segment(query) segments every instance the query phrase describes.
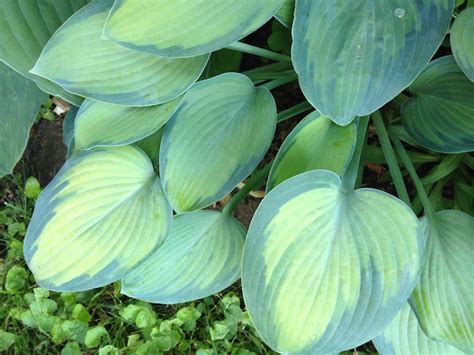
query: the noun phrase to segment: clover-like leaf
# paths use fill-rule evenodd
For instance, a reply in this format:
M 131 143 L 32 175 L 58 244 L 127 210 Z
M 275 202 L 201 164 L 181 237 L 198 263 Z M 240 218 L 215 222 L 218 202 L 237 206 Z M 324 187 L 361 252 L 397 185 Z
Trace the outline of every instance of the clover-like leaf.
M 39 285 L 52 290 L 63 291 L 78 291 L 102 286 L 120 279 L 129 270 L 135 266 L 159 246 L 170 229 L 172 214 L 150 160 L 139 148 L 125 146 L 113 148 L 101 148 L 91 151 L 87 151 L 67 161 L 60 171 L 39 197 L 27 232 L 24 248 L 25 258 Z
M 235 218 L 213 211 L 196 211 L 175 216 L 172 229 L 162 246 L 137 267 L 125 275 L 122 285 L 122 293 L 132 297 L 156 303 L 172 304 L 190 301 L 206 297 L 221 291 L 236 281 L 240 276 L 240 265 L 246 230 Z
M 468 7 L 458 15 L 452 26 L 450 33 L 451 48 L 456 61 L 461 69 L 470 80 L 474 82 L 474 7 Z
M 178 96 L 189 88 L 200 76 L 209 58 L 209 54 L 197 57 L 176 59 L 164 58 L 123 48 L 110 40 L 102 38 L 103 28 L 113 0 L 98 0 L 88 5 L 76 13 L 58 29 L 45 47 L 32 72 L 55 82 L 69 91 L 95 100 L 131 106 L 148 106 L 166 102 Z
M 407 302 L 402 309 L 380 335 L 372 340 L 377 350 L 380 355 L 418 355 L 425 354 L 448 355 L 462 355 L 465 353 L 458 349 L 445 343 L 430 339 L 423 331 L 419 324 L 417 319 L 410 306 Z
M 332 172 L 324 170 L 314 170 L 289 179 L 278 186 L 267 195 L 257 210 L 251 223 L 244 249 L 242 269 L 242 283 L 245 302 L 253 323 L 265 342 L 276 351 L 294 353 L 308 351 L 315 354 L 332 353 L 353 348 L 368 341 L 378 334 L 400 310 L 417 283 L 423 255 L 424 243 L 422 230 L 416 216 L 403 202 L 392 196 L 378 190 L 364 189 L 345 191 L 338 176 Z
M 39 109 L 42 103 L 46 101 L 47 95 L 40 91 L 34 83 L 19 74 L 0 61 L 0 177 L 10 173 L 20 158 L 27 144 L 30 129 L 36 118 Z
M 432 218 L 423 217 L 421 221 L 427 235 L 426 256 L 419 283 L 409 300 L 413 309 L 425 332 L 430 338 L 448 343 L 468 353 L 474 348 L 474 335 L 473 331 L 474 317 L 474 302 L 472 296 L 472 286 L 474 282 L 473 272 L 474 268 L 474 239 L 473 235 L 474 227 L 474 217 L 460 211 L 444 210 L 435 214 Z
M 160 173 L 167 196 L 175 211 L 180 212 L 190 211 L 206 207 L 222 198 L 254 170 L 265 154 L 272 141 L 276 124 L 276 107 L 273 97 L 266 88 L 256 88 L 246 75 L 234 73 L 226 73 L 198 83 L 185 94 L 180 105 L 174 115 L 166 125 L 161 145 L 160 158 Z
M 403 104 L 401 110 L 402 122 L 408 133 L 421 145 L 431 150 L 446 153 L 456 153 L 474 151 L 474 83 L 469 80 L 460 69 L 452 56 L 445 56 L 433 61 L 414 82 L 410 87 L 414 96 Z
M 91 100 L 86 100 L 81 106 L 75 121 L 74 137 L 75 149 L 82 150 L 86 150 L 100 146 L 118 146 L 130 144 L 142 139 L 150 135 L 160 129 L 171 117 L 181 100 L 181 96 L 164 104 L 146 107 L 132 107 L 100 102 Z
M 392 99 L 411 83 L 425 67 L 442 42 L 449 25 L 455 0 L 390 0 L 368 1 L 364 0 L 342 1 L 328 1 L 298 0 L 296 4 L 293 34 L 292 60 L 299 77 L 300 85 L 308 101 L 322 113 L 341 125 L 347 125 L 357 116 L 364 116 L 375 111 Z
M 0 60 L 5 62 L 16 71 L 30 79 L 34 80 L 41 89 L 53 95 L 58 96 L 75 105 L 80 105 L 82 98 L 67 92 L 58 85 L 41 77 L 28 73 L 40 55 L 42 50 L 54 32 L 76 11 L 87 4 L 88 0 L 9 0 L 0 2 Z
M 244 37 L 257 29 L 270 19 L 277 11 L 284 0 L 246 1 L 222 0 L 217 1 L 201 0 L 186 1 L 152 0 L 116 0 L 106 24 L 104 34 L 108 37 L 125 47 L 154 54 L 165 57 L 187 57 L 205 54 L 218 50 Z
M 328 118 L 315 111 L 302 120 L 288 136 L 281 146 L 274 163 L 267 183 L 266 190 L 269 191 L 282 182 L 293 176 L 312 170 L 319 169 L 324 169 L 332 171 L 342 176 L 350 161 L 354 150 L 357 137 L 357 131 L 355 123 L 349 125 L 345 127 L 338 126 Z

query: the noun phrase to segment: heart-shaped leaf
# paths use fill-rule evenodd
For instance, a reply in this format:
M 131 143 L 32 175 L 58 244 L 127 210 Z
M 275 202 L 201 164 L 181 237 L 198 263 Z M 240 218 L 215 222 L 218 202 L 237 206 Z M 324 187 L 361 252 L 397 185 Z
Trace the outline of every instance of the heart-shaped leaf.
M 246 1 L 222 0 L 217 1 L 199 0 L 188 1 L 150 0 L 116 0 L 109 17 L 104 31 L 105 35 L 125 47 L 154 54 L 165 57 L 186 57 L 200 55 L 218 50 L 244 37 L 257 29 L 270 19 L 277 11 L 284 0 Z
M 401 110 L 402 122 L 408 133 L 421 145 L 431 150 L 446 153 L 456 153 L 474 151 L 474 83 L 469 80 L 460 69 L 452 56 L 445 56 L 432 62 L 415 81 L 409 88 L 415 96 L 404 103 Z
M 314 354 L 336 352 L 353 348 L 368 341 L 378 334 L 400 310 L 417 283 L 424 249 L 423 234 L 416 216 L 404 203 L 392 196 L 378 190 L 364 189 L 345 191 L 338 176 L 332 172 L 324 170 L 314 170 L 289 179 L 278 186 L 267 195 L 257 210 L 251 223 L 244 249 L 242 272 L 242 283 L 245 302 L 253 323 L 265 342 L 277 352 L 298 352 L 310 350 Z
M 178 96 L 189 88 L 200 76 L 208 60 L 209 55 L 190 58 L 174 59 L 169 59 L 135 51 L 124 48 L 107 39 L 102 39 L 103 28 L 113 0 L 98 0 L 85 7 L 76 13 L 60 27 L 45 47 L 32 72 L 55 82 L 69 91 L 95 100 L 131 106 L 148 106 L 166 102 Z
M 357 131 L 355 123 L 342 128 L 335 124 L 328 118 L 315 111 L 302 120 L 288 136 L 281 146 L 274 163 L 268 180 L 266 190 L 269 191 L 282 182 L 295 175 L 312 170 L 319 169 L 324 169 L 332 171 L 342 176 L 350 161 L 354 150 L 357 137 Z
M 294 14 L 295 6 L 295 0 L 285 0 L 283 4 L 278 11 L 275 16 L 282 24 L 289 28 L 293 27 L 292 26 Z
M 0 59 L 21 74 L 35 81 L 41 89 L 76 105 L 80 105 L 82 98 L 67 92 L 58 85 L 38 76 L 28 73 L 40 55 L 43 48 L 56 29 L 76 11 L 87 4 L 88 0 L 30 0 L 26 1 L 16 0 L 0 1 Z
M 27 144 L 30 129 L 36 118 L 39 109 L 42 103 L 46 101 L 47 95 L 40 91 L 35 84 L 14 71 L 2 62 L 0 62 L 0 177 L 10 173 L 20 158 Z
M 162 127 L 170 118 L 176 109 L 182 97 L 178 97 L 164 104 L 146 107 L 132 107 L 87 100 L 82 104 L 76 118 L 74 131 L 75 149 L 80 150 L 86 150 L 100 146 L 117 146 L 130 144 L 142 139 L 152 134 Z
M 377 350 L 380 355 L 419 355 L 423 354 L 450 355 L 462 355 L 465 353 L 458 349 L 440 341 L 435 341 L 427 337 L 420 326 L 415 315 L 407 302 L 402 309 L 392 321 L 384 330 L 382 334 L 372 340 Z
M 161 247 L 136 268 L 125 276 L 122 285 L 122 293 L 132 297 L 156 303 L 172 304 L 190 301 L 206 297 L 221 291 L 236 281 L 240 276 L 240 265 L 245 235 L 245 230 L 241 224 L 232 217 L 213 211 L 197 211 L 175 216 L 171 232 Z
M 455 0 L 390 0 L 368 1 L 364 0 L 342 1 L 327 1 L 299 0 L 296 4 L 293 37 L 292 57 L 295 69 L 299 75 L 300 85 L 308 101 L 322 113 L 341 125 L 347 125 L 357 116 L 364 116 L 373 112 L 391 100 L 413 81 L 429 62 L 444 38 L 449 25 Z
M 462 70 L 469 79 L 474 82 L 474 7 L 468 7 L 457 16 L 450 33 L 451 47 L 456 61 Z
M 87 151 L 67 161 L 60 171 L 39 197 L 26 236 L 24 249 L 25 259 L 38 284 L 49 289 L 59 291 L 78 291 L 103 286 L 117 280 L 151 253 L 161 244 L 170 229 L 172 214 L 150 160 L 140 149 L 130 146 L 113 148 L 99 148 L 93 151 Z
M 178 212 L 191 211 L 205 207 L 221 199 L 254 170 L 265 154 L 271 143 L 275 131 L 276 121 L 276 107 L 273 97 L 266 88 L 256 88 L 245 75 L 234 73 L 226 73 L 198 83 L 185 94 L 179 107 L 165 127 L 160 154 L 160 175 L 163 180 L 163 185 L 172 206 Z
M 474 347 L 474 334 L 472 330 L 474 322 L 474 304 L 472 293 L 474 262 L 474 240 L 473 236 L 474 226 L 474 217 L 460 211 L 447 210 L 437 212 L 433 218 L 424 217 L 421 221 L 426 232 L 427 237 L 426 256 L 419 284 L 413 292 L 410 302 L 425 332 L 430 338 L 439 340 L 450 344 L 470 353 Z

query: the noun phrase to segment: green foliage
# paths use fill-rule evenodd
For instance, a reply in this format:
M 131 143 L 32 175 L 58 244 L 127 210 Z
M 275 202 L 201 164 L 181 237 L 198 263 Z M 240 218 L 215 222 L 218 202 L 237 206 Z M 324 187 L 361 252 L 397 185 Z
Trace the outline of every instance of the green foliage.
M 472 182 L 474 140 L 473 5 L 472 0 L 321 0 L 209 1 L 129 0 L 13 0 L 0 3 L 0 176 L 12 175 L 0 181 L 5 196 L 0 196 L 1 252 L 0 256 L 1 318 L 0 348 L 9 352 L 131 354 L 191 353 L 204 354 L 254 354 L 274 351 L 305 354 L 342 352 L 357 348 L 370 352 L 373 348 L 365 343 L 373 339 L 382 354 L 450 350 L 472 352 L 474 318 L 472 296 L 474 197 Z M 25 180 L 11 173 L 22 155 L 35 119 L 56 123 L 63 119 L 63 140 L 68 149 L 67 161 L 44 190 L 33 176 Z M 250 226 L 248 232 L 233 214 L 239 204 L 249 196 L 264 198 L 256 211 L 249 211 Z M 16 169 L 27 176 L 36 175 L 26 158 Z M 81 107 L 71 109 L 42 90 Z M 299 118 L 311 111 L 300 123 L 282 121 Z M 242 291 L 235 282 L 242 276 Z

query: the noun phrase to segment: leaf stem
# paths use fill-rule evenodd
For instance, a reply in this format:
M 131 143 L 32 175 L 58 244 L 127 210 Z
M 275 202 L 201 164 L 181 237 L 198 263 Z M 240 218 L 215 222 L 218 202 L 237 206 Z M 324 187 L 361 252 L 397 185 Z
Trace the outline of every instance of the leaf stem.
M 426 216 L 432 220 L 435 216 L 435 212 L 427 194 L 424 188 L 423 184 L 418 176 L 414 167 L 406 151 L 398 138 L 392 137 L 393 142 L 398 153 L 405 167 L 408 171 L 412 179 L 415 186 L 417 192 L 420 198 Z
M 357 124 L 357 141 L 355 149 L 350 163 L 342 179 L 342 190 L 347 193 L 353 191 L 356 183 L 363 147 L 365 143 L 365 137 L 368 125 L 368 122 L 370 115 L 366 116 L 360 117 L 359 116 Z
M 259 87 L 264 87 L 268 89 L 268 90 L 272 90 L 278 87 L 293 81 L 297 79 L 298 78 L 297 74 L 293 72 L 293 73 L 290 74 L 285 76 L 268 82 L 263 84 L 259 85 Z
M 368 134 L 367 129 L 364 136 L 364 142 L 362 148 L 361 158 L 359 164 L 356 182 L 355 183 L 355 189 L 359 189 L 362 185 L 364 172 L 364 168 L 365 162 L 363 158 L 365 150 L 366 150 L 368 145 L 367 144 Z
M 228 49 L 250 54 L 277 61 L 282 62 L 287 62 L 291 63 L 291 57 L 280 53 L 274 52 L 269 50 L 254 46 L 241 42 L 237 41 L 225 47 Z
M 247 182 L 231 199 L 222 209 L 222 213 L 227 215 L 231 215 L 239 203 L 253 190 L 262 186 L 266 177 L 267 177 L 270 172 L 271 167 L 273 163 L 273 160 L 266 165 L 266 166 L 259 170 L 255 172 L 252 176 Z
M 379 110 L 371 115 L 381 144 L 381 147 L 388 165 L 390 173 L 396 189 L 399 198 L 409 206 L 412 207 L 410 200 L 396 156 L 392 146 L 382 117 Z
M 277 119 L 277 123 L 279 123 L 312 109 L 314 109 L 312 105 L 309 102 L 305 101 L 298 104 L 279 113 L 278 114 Z
M 276 77 L 274 76 L 280 76 L 294 71 L 291 63 L 278 62 L 263 66 L 253 69 L 242 72 L 242 73 L 250 78 L 250 79 L 255 80 L 269 79 L 268 76 L 271 76 L 270 80 Z

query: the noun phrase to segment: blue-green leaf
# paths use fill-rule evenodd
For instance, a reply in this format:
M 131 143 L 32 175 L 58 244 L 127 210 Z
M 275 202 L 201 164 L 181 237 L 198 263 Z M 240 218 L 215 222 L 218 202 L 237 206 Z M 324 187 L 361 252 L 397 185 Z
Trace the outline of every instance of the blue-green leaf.
M 424 333 L 408 303 L 406 303 L 402 309 L 392 321 L 384 330 L 382 334 L 372 340 L 377 350 L 380 355 L 420 355 L 424 354 L 429 355 L 462 355 L 465 353 L 458 349 L 440 341 L 435 341 L 431 339 Z
M 166 102 L 178 96 L 189 88 L 200 76 L 208 60 L 209 55 L 190 58 L 174 59 L 169 59 L 135 51 L 124 48 L 109 40 L 102 38 L 103 28 L 113 0 L 98 0 L 88 5 L 76 13 L 60 27 L 45 47 L 32 72 L 55 82 L 69 91 L 95 100 L 131 106 L 148 106 Z
M 189 213 L 175 216 L 171 232 L 161 247 L 136 268 L 125 275 L 122 285 L 122 293 L 132 297 L 156 303 L 172 304 L 176 303 L 187 302 L 209 296 L 220 291 L 229 286 L 240 277 L 240 265 L 245 235 L 245 230 L 241 224 L 232 217 L 213 211 L 196 211 Z
M 33 273 L 38 284 L 45 288 L 57 291 L 79 291 L 102 286 L 117 280 L 151 253 L 161 244 L 170 229 L 172 214 L 150 160 L 140 149 L 130 146 L 111 148 L 98 148 L 92 151 L 84 152 L 68 161 L 41 194 L 37 202 L 26 236 L 24 248 L 25 260 Z
M 434 151 L 446 153 L 457 153 L 474 151 L 474 83 L 469 80 L 460 69 L 452 56 L 445 56 L 432 62 L 415 81 L 410 87 L 414 96 L 403 104 L 401 110 L 402 122 L 408 133 L 422 146 Z
M 455 0 L 380 0 L 376 1 L 358 0 L 348 1 L 344 0 L 328 1 L 298 0 L 296 4 L 295 17 L 293 25 L 293 38 L 292 57 L 295 69 L 299 75 L 300 85 L 308 101 L 322 113 L 341 125 L 347 125 L 357 116 L 364 116 L 373 112 L 391 100 L 413 81 L 429 62 L 444 38 L 449 25 Z
M 154 54 L 165 57 L 187 57 L 205 54 L 218 50 L 244 37 L 257 29 L 270 19 L 277 11 L 284 0 L 246 1 L 222 0 L 217 1 L 199 0 L 188 1 L 184 0 L 173 1 L 165 0 L 116 0 L 106 24 L 104 34 L 108 37 L 125 47 Z
M 64 119 L 63 124 L 63 142 L 68 149 L 73 146 L 74 134 L 74 130 L 75 120 L 78 112 L 78 108 L 73 106 L 67 113 Z
M 283 4 L 278 11 L 275 16 L 277 19 L 279 21 L 284 25 L 289 28 L 293 27 L 292 26 L 294 14 L 295 6 L 295 0 L 284 0 Z
M 439 212 L 432 218 L 425 217 L 421 220 L 427 237 L 426 256 L 419 283 L 409 300 L 413 309 L 425 332 L 430 338 L 448 343 L 468 353 L 472 353 L 474 346 L 474 300 L 472 296 L 472 285 L 474 285 L 474 239 L 473 235 L 474 227 L 474 217 L 460 211 L 446 210 Z
M 350 161 L 354 150 L 357 136 L 356 127 L 355 123 L 345 127 L 341 127 L 335 124 L 328 118 L 315 111 L 300 122 L 285 140 L 280 148 L 272 168 L 266 187 L 267 192 L 282 182 L 295 175 L 312 170 L 319 169 L 324 169 L 332 171 L 342 176 Z
M 378 335 L 400 310 L 417 283 L 423 255 L 424 243 L 422 230 L 415 214 L 400 200 L 379 190 L 363 189 L 348 192 L 343 190 L 340 178 L 334 173 L 324 170 L 315 170 L 294 177 L 280 184 L 267 195 L 257 210 L 251 223 L 244 249 L 242 272 L 242 283 L 245 302 L 254 325 L 265 342 L 273 349 L 280 352 L 297 353 L 307 351 L 314 354 L 332 353 L 357 347 Z
M 159 156 L 161 144 L 162 137 L 164 132 L 164 128 L 162 128 L 150 135 L 134 143 L 137 146 L 143 150 L 148 156 L 152 162 L 154 166 L 157 166 L 159 162 Z
M 56 84 L 29 72 L 40 55 L 43 48 L 57 28 L 64 22 L 76 11 L 87 4 L 88 0 L 9 0 L 0 2 L 0 60 L 5 62 L 16 71 L 30 79 L 34 80 L 41 89 L 51 94 L 59 97 L 78 106 L 82 102 L 82 98 L 69 93 Z
M 457 63 L 468 78 L 474 82 L 474 7 L 469 7 L 458 15 L 451 29 L 450 36 L 452 51 Z
M 86 150 L 101 146 L 118 146 L 130 144 L 142 139 L 150 135 L 160 129 L 171 117 L 181 100 L 181 96 L 164 104 L 146 107 L 132 107 L 87 100 L 82 104 L 76 118 L 74 131 L 75 149 L 80 150 Z
M 21 157 L 28 141 L 30 128 L 34 122 L 41 104 L 46 101 L 47 95 L 40 91 L 34 83 L 14 71 L 5 64 L 0 62 L 0 177 L 12 172 L 13 168 Z
M 205 207 L 221 199 L 254 170 L 265 154 L 272 140 L 276 124 L 276 107 L 272 96 L 266 88 L 256 88 L 245 75 L 234 73 L 226 73 L 198 83 L 184 95 L 182 102 L 171 119 L 166 125 L 160 152 L 160 175 L 163 180 L 163 185 L 172 206 L 178 212 L 191 211 Z

